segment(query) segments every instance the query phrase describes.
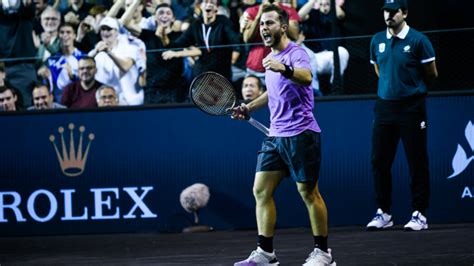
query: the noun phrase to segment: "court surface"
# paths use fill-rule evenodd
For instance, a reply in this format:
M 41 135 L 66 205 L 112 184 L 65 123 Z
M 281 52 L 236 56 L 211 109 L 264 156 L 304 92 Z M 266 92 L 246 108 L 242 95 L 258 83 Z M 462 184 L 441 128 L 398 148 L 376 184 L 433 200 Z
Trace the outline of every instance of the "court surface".
M 256 230 L 247 231 L 218 231 L 202 233 L 151 233 L 52 236 L 18 237 L 0 237 L 0 265 L 6 265 L 205 265 L 232 265 L 236 261 L 247 257 L 256 244 Z M 399 225 L 387 231 L 367 232 L 363 226 L 345 227 L 332 227 L 329 243 L 338 265 L 474 265 L 474 224 L 430 224 L 430 230 L 419 232 L 404 232 Z M 275 248 L 281 265 L 301 265 L 309 252 L 313 241 L 308 228 L 293 228 L 291 229 L 278 229 L 275 238 Z

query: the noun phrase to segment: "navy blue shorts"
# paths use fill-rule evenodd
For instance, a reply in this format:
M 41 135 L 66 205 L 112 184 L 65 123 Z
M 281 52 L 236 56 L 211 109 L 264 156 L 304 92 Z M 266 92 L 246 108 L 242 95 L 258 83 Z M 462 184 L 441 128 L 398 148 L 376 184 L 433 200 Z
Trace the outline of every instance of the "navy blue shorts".
M 317 182 L 319 177 L 319 173 L 321 158 L 321 147 L 320 134 L 311 130 L 307 130 L 293 137 L 269 137 L 264 139 L 261 150 L 258 151 L 258 155 L 256 171 L 285 171 L 287 175 L 297 182 Z

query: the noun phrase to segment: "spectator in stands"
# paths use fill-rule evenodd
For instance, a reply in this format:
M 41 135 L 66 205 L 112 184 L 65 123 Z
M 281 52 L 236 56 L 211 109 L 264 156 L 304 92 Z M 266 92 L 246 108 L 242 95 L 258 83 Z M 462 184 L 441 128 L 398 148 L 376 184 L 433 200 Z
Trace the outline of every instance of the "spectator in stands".
M 46 0 L 36 0 L 35 3 L 35 16 L 33 22 L 33 29 L 36 35 L 38 36 L 44 31 L 41 25 L 41 15 L 44 10 L 48 7 L 48 1 Z M 34 45 L 36 46 L 34 47 L 39 47 L 40 42 L 39 38 L 37 39 L 38 43 Z
M 139 73 L 137 65 L 135 64 L 138 54 L 138 50 L 136 46 L 130 45 L 127 38 L 119 35 L 119 25 L 116 19 L 109 17 L 105 17 L 100 23 L 100 35 L 102 40 L 96 46 L 88 55 L 95 57 L 97 65 L 97 70 L 96 79 L 102 83 L 112 85 L 117 92 L 122 105 L 141 105 L 144 101 L 144 94 L 142 89 L 137 86 Z
M 105 85 L 104 85 L 97 89 L 96 96 L 96 100 L 97 102 L 99 107 L 118 106 L 119 102 L 116 91 L 113 87 Z
M 44 30 L 39 36 L 40 44 L 38 48 L 37 58 L 37 65 L 39 66 L 48 59 L 51 55 L 55 55 L 60 49 L 60 42 L 58 36 L 58 31 L 61 21 L 61 17 L 59 11 L 49 6 L 41 13 L 41 24 Z
M 327 40 L 323 41 L 312 41 L 314 39 L 327 38 L 335 37 L 332 28 L 332 19 L 330 15 L 331 7 L 331 0 L 310 0 L 297 12 L 303 21 L 302 26 L 302 30 L 304 35 L 304 39 L 311 41 L 306 41 L 305 45 L 315 53 L 317 72 L 318 75 L 331 75 L 330 82 L 332 83 L 334 76 L 334 57 L 332 41 Z M 340 72 L 342 77 L 348 64 L 349 56 L 347 49 L 341 46 L 338 46 L 339 59 L 340 65 Z M 336 16 L 338 20 L 343 20 L 345 17 L 345 13 L 343 9 L 344 0 L 336 0 Z
M 79 25 L 79 22 L 83 20 L 89 15 L 89 10 L 94 6 L 90 3 L 86 2 L 83 0 L 70 0 L 70 4 L 68 8 L 61 13 L 64 17 L 66 22 L 68 22 L 75 25 Z
M 119 20 L 120 24 L 124 26 L 129 32 L 135 36 L 139 36 L 142 29 L 152 30 L 156 29 L 156 24 L 153 17 L 143 17 L 144 7 L 144 0 L 117 0 L 114 5 L 109 12 L 107 16 L 116 17 L 118 11 L 123 7 L 125 7 L 125 11 Z
M 273 4 L 268 0 L 263 0 L 262 4 L 251 7 L 247 9 L 242 16 L 240 23 L 243 39 L 245 43 L 262 43 L 263 41 L 259 32 L 259 26 L 261 14 L 264 7 Z M 264 75 L 265 77 L 265 69 L 262 64 L 262 60 L 270 53 L 271 49 L 263 45 L 252 45 L 248 55 L 246 64 L 247 68 L 247 73 L 255 75 L 260 78 L 263 84 L 265 84 Z M 292 40 L 297 40 L 299 28 L 299 17 L 297 11 L 293 8 L 281 3 L 278 0 L 272 3 L 278 6 L 289 14 L 289 20 L 288 37 Z
M 33 106 L 28 107 L 27 110 L 34 110 L 55 109 L 62 109 L 66 108 L 66 107 L 62 105 L 55 102 L 54 101 L 54 97 L 50 90 L 49 85 L 47 84 L 43 84 L 39 83 L 34 86 L 34 88 L 32 94 L 33 102 Z
M 76 40 L 78 49 L 86 53 L 90 52 L 94 48 L 96 43 L 100 42 L 99 29 L 100 21 L 105 17 L 107 13 L 107 9 L 102 6 L 95 6 L 89 11 L 90 15 L 80 22 L 77 32 Z
M 248 103 L 255 99 L 263 93 L 264 89 L 258 77 L 254 75 L 249 75 L 243 80 L 241 92 L 244 103 Z
M 31 93 L 33 85 L 36 81 L 36 73 L 34 65 L 36 53 L 32 35 L 33 27 L 33 21 L 35 13 L 35 6 L 32 0 L 15 1 L 1 1 L 0 6 L 0 59 L 11 59 L 5 62 L 5 73 L 12 87 L 16 88 L 18 95 L 18 105 L 23 106 L 27 106 L 31 105 Z
M 145 87 L 146 83 L 146 47 L 144 42 L 137 37 L 140 35 L 142 29 L 155 28 L 154 17 L 145 18 L 143 15 L 144 9 L 143 0 L 118 0 L 107 14 L 107 17 L 115 18 L 119 9 L 125 4 L 126 9 L 119 21 L 119 31 L 121 39 L 126 37 L 129 44 L 135 46 L 138 52 L 135 58 L 135 64 L 138 68 L 139 74 L 138 86 L 141 88 Z
M 148 54 L 147 67 L 147 85 L 145 91 L 145 103 L 149 104 L 156 103 L 163 103 L 182 102 L 185 98 L 185 81 L 183 77 L 184 66 L 183 59 L 179 58 L 175 58 L 168 60 L 162 59 L 162 52 L 157 51 Z M 169 40 L 174 41 L 182 34 L 172 29 L 172 25 L 174 20 L 174 13 L 169 4 L 161 4 L 157 6 L 155 17 L 158 27 L 156 31 L 151 31 L 145 29 L 141 30 L 140 38 L 144 41 L 148 50 L 161 50 L 165 48 L 159 36 L 166 35 Z
M 5 86 L 0 86 L 0 110 L 7 111 L 15 111 L 19 110 L 18 102 L 18 98 L 16 90 L 12 87 L 10 85 L 6 84 Z
M 97 102 L 95 96 L 97 89 L 103 84 L 93 78 L 97 71 L 95 62 L 93 58 L 85 56 L 79 60 L 78 68 L 78 72 L 79 80 L 75 81 L 64 88 L 63 94 L 61 99 L 61 103 L 69 108 L 90 108 L 97 107 Z
M 64 88 L 69 84 L 77 79 L 78 61 L 84 54 L 74 46 L 74 41 L 76 37 L 74 25 L 67 23 L 60 25 L 59 29 L 60 51 L 48 59 L 45 64 L 38 71 L 38 76 L 44 80 L 48 80 L 51 86 L 55 101 L 60 101 Z
M 188 16 L 192 14 L 190 11 L 192 9 L 195 2 L 194 0 L 151 0 L 146 3 L 146 9 L 149 14 L 155 14 L 157 6 L 163 4 L 168 4 L 173 10 L 174 15 L 175 19 L 172 25 L 172 29 L 177 32 L 181 31 L 182 32 L 186 30 L 189 25 L 185 26 L 183 22 Z M 148 21 L 148 30 L 156 30 L 157 25 L 154 19 Z
M 204 72 L 211 71 L 216 72 L 231 80 L 232 74 L 231 67 L 233 47 L 212 47 L 216 45 L 223 45 L 236 44 L 240 43 L 240 36 L 233 31 L 231 21 L 227 18 L 217 14 L 219 4 L 218 0 L 204 0 L 201 4 L 202 16 L 198 21 L 194 23 L 176 40 L 171 43 L 169 47 L 188 47 L 193 46 L 200 47 L 199 51 L 195 49 L 178 51 L 167 51 L 163 53 L 163 58 L 167 60 L 178 57 L 195 56 L 200 56 L 193 68 L 193 78 Z M 168 45 L 169 39 L 164 34 L 164 43 Z

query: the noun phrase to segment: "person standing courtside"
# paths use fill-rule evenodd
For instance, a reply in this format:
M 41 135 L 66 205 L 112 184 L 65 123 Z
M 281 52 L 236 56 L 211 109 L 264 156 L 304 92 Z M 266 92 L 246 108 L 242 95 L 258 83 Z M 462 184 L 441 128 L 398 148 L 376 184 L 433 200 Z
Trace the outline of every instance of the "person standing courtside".
M 233 264 L 237 266 L 262 265 L 275 265 L 279 264 L 273 248 L 273 238 L 276 221 L 276 210 L 273 193 L 284 177 L 290 176 L 296 182 L 298 191 L 307 208 L 310 220 L 315 246 L 303 265 L 336 265 L 327 246 L 328 231 L 326 206 L 318 188 L 318 180 L 321 156 L 320 135 L 320 130 L 312 111 L 314 104 L 313 92 L 310 85 L 312 81 L 311 69 L 308 56 L 305 50 L 289 40 L 287 33 L 289 26 L 288 13 L 275 5 L 268 5 L 263 7 L 259 25 L 260 33 L 266 47 L 270 47 L 272 51 L 262 62 L 265 69 L 265 78 L 267 86 L 267 91 L 250 103 L 241 105 L 233 109 L 232 117 L 238 119 L 244 119 L 249 113 L 258 108 L 268 104 L 271 118 L 270 137 L 264 139 L 261 151 L 259 151 L 253 191 L 256 202 L 256 215 L 258 231 L 258 246 L 247 259 Z
M 407 0 L 386 0 L 383 9 L 387 30 L 377 33 L 372 39 L 370 48 L 371 54 L 371 61 L 379 78 L 378 85 L 378 98 L 376 102 L 373 128 L 371 160 L 374 178 L 374 185 L 376 200 L 378 207 L 375 217 L 366 225 L 369 230 L 385 229 L 393 226 L 392 218 L 390 209 L 392 201 L 392 181 L 391 168 L 396 152 L 399 140 L 403 143 L 410 171 L 411 179 L 412 204 L 413 212 L 410 221 L 403 227 L 407 230 L 422 230 L 428 228 L 426 213 L 429 203 L 429 175 L 427 145 L 427 119 L 425 101 L 427 90 L 432 84 L 438 75 L 435 60 L 435 53 L 432 45 L 426 36 L 408 26 L 405 20 L 408 14 Z

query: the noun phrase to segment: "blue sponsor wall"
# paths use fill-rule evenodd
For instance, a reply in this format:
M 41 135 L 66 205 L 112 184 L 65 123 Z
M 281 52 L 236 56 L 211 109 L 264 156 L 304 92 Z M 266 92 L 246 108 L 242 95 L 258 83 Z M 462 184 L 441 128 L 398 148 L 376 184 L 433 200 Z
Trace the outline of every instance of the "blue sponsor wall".
M 22 235 L 125 232 L 176 232 L 191 224 L 192 215 L 185 212 L 178 201 L 181 190 L 195 183 L 204 183 L 209 187 L 211 196 L 208 205 L 199 212 L 200 221 L 219 230 L 255 228 L 254 200 L 251 192 L 257 151 L 263 138 L 261 133 L 245 122 L 231 120 L 227 117 L 211 117 L 189 106 L 180 108 L 166 108 L 100 111 L 9 114 L 1 113 L 0 194 L 0 235 Z M 320 189 L 329 208 L 329 221 L 332 226 L 345 225 L 361 225 L 367 223 L 375 211 L 370 166 L 370 146 L 373 99 L 354 99 L 334 101 L 318 101 L 314 112 L 322 129 L 322 150 L 323 158 L 320 177 Z M 430 223 L 474 222 L 474 178 L 473 174 L 474 142 L 474 95 L 457 96 L 433 96 L 428 98 L 428 115 L 429 145 L 432 198 L 428 215 Z M 276 192 L 278 227 L 294 227 L 309 226 L 306 210 L 291 180 L 285 180 Z M 401 144 L 393 167 L 394 181 L 394 199 L 393 212 L 395 223 L 402 224 L 408 220 L 411 212 L 408 169 Z M 60 161 L 63 149 L 59 127 L 63 128 L 64 145 L 69 156 L 72 131 L 76 157 L 82 125 L 82 158 L 86 159 L 85 165 L 78 160 L 64 163 L 81 168 L 83 172 L 70 177 L 71 169 L 62 172 Z M 254 117 L 268 125 L 268 112 L 262 109 Z M 86 158 L 86 147 L 91 142 Z M 454 172 L 458 175 L 448 179 Z M 68 129 L 71 123 L 75 129 Z

